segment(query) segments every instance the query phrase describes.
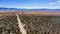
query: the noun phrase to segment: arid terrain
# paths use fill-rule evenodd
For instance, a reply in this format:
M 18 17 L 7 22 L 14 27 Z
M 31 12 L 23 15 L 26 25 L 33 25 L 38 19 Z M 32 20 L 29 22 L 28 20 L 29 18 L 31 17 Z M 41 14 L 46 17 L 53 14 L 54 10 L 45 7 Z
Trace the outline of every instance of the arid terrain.
M 37 11 L 33 12 L 35 11 L 0 11 L 0 34 L 56 34 L 60 34 L 60 12 L 54 12 L 50 11 L 52 12 L 48 11 L 50 12 L 44 11 L 46 12 L 39 11 L 41 12 Z M 25 33 L 23 33 L 23 32 L 24 32 Z
M 24 10 L 26 11 L 16 11 L 18 10 L 14 11 L 15 10 L 11 11 L 13 10 L 9 11 L 7 10 L 5 11 L 0 11 L 0 14 L 17 14 L 15 13 L 21 14 L 32 15 L 46 15 L 44 16 L 49 15 L 60 15 L 60 12 L 55 12 L 57 11 L 53 12 L 55 11 L 33 11 L 35 10 L 31 11 L 32 10 L 28 11 Z

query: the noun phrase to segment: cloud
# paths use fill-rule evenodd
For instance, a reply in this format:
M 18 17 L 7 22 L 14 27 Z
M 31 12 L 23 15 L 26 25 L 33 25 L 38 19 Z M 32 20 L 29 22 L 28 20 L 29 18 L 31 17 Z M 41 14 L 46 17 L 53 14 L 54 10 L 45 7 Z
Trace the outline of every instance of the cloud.
M 58 4 L 56 3 L 48 3 L 51 5 Z
M 60 0 L 56 1 L 54 4 L 53 2 L 49 3 L 50 5 L 59 4 L 60 2 Z
M 59 2 L 60 2 L 60 1 L 56 1 Z

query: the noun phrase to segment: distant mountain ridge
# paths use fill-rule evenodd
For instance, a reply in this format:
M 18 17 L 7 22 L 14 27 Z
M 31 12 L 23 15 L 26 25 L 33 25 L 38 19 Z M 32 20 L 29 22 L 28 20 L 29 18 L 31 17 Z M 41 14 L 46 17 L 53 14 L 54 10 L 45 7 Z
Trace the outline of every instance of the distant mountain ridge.
M 0 7 L 0 10 L 20 10 L 15 8 L 10 8 Z
M 29 9 L 19 8 L 21 9 L 16 8 L 12 8 L 0 7 L 0 10 L 60 10 L 60 9 L 40 9 L 42 8 L 38 9 Z

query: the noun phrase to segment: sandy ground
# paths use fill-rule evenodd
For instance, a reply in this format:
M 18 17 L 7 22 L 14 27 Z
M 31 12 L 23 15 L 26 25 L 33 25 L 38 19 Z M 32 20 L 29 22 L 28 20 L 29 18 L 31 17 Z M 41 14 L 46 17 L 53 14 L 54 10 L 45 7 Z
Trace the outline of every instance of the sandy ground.
M 45 15 L 43 16 L 50 15 L 60 15 L 60 12 L 57 12 L 51 11 L 52 12 L 48 11 L 43 11 L 45 12 L 40 11 L 36 12 L 38 11 L 33 12 L 35 11 L 24 11 L 26 12 L 22 11 L 0 11 L 0 14 L 8 14 L 6 15 L 13 14 L 18 14 L 16 13 L 20 14 L 24 15 L 22 14 L 31 15 Z
M 24 24 L 22 24 L 18 14 L 16 14 L 18 22 L 19 25 L 18 25 L 20 29 L 20 32 L 22 32 L 22 34 L 27 34 L 26 29 L 24 29 Z

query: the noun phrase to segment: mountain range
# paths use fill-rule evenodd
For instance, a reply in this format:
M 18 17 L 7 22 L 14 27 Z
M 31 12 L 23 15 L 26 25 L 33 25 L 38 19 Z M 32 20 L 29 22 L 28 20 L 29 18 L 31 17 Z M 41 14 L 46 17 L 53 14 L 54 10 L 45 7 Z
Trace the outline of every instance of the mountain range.
M 38 9 L 29 9 L 19 8 L 21 9 L 16 8 L 12 8 L 0 7 L 0 10 L 56 10 L 60 11 L 60 9 L 45 9 L 47 8 L 40 9 L 42 8 Z

